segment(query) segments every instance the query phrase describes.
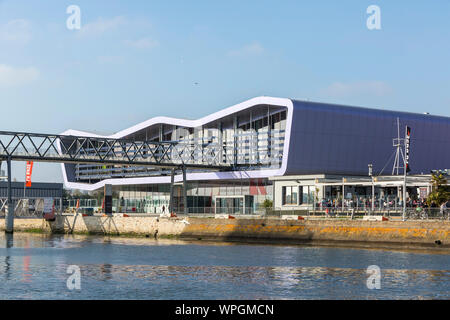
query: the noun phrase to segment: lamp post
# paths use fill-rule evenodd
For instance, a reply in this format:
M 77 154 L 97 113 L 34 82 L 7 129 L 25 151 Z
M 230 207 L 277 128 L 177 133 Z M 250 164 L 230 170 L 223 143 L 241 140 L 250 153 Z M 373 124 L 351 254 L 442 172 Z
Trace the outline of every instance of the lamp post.
M 344 178 L 342 178 L 342 215 L 344 212 L 344 208 L 345 192 L 345 185 L 346 179 Z
M 374 200 L 375 196 L 374 189 L 374 185 L 373 170 L 373 166 L 372 164 L 368 164 L 369 174 L 370 178 L 371 176 L 372 188 L 372 193 L 371 208 L 372 213 L 374 210 Z

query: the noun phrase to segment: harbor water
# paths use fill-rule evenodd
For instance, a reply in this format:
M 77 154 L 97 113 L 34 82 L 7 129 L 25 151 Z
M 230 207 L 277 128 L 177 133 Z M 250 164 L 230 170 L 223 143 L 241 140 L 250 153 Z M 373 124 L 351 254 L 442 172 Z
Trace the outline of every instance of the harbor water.
M 391 250 L 288 245 L 275 245 L 153 239 L 71 235 L 50 235 L 26 233 L 7 235 L 0 233 L 0 299 L 198 299 L 202 300 L 209 299 L 450 299 L 450 255 L 425 249 L 415 250 Z M 380 267 L 379 289 L 369 289 L 367 268 L 374 265 Z M 79 270 L 79 280 L 72 282 L 77 273 L 72 270 Z M 74 287 L 67 283 L 78 283 L 79 287 Z

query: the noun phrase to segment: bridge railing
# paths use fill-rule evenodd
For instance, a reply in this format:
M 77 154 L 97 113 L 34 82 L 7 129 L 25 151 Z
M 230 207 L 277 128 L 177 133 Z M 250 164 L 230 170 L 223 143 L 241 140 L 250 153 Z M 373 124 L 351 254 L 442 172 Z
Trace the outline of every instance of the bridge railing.
M 96 137 L 67 136 L 63 135 L 51 135 L 31 133 L 11 132 L 0 131 L 0 158 L 10 158 L 14 160 L 33 160 L 57 162 L 95 163 L 135 165 L 165 166 L 188 165 L 192 167 L 212 167 L 219 168 L 230 167 L 229 163 L 218 155 L 223 151 L 215 145 L 207 144 L 196 145 L 180 142 L 172 142 L 136 141 L 124 139 L 116 139 Z M 203 156 L 199 159 L 196 155 L 200 147 Z

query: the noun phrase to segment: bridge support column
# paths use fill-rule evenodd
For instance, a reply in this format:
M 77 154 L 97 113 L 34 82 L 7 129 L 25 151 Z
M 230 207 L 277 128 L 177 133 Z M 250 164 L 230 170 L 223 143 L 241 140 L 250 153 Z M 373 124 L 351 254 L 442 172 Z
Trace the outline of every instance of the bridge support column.
M 5 232 L 8 233 L 13 233 L 14 225 L 14 205 L 12 199 L 11 175 L 11 159 L 9 156 L 7 159 L 7 170 L 8 180 L 7 184 L 8 210 L 6 214 L 5 228 Z
M 183 179 L 183 194 L 184 210 L 184 214 L 188 214 L 187 197 L 187 188 L 186 173 L 186 169 L 183 165 L 182 169 Z
M 172 169 L 171 171 L 171 175 L 170 192 L 169 208 L 169 212 L 172 213 L 174 212 L 174 206 L 173 208 L 174 198 L 174 185 L 175 169 Z

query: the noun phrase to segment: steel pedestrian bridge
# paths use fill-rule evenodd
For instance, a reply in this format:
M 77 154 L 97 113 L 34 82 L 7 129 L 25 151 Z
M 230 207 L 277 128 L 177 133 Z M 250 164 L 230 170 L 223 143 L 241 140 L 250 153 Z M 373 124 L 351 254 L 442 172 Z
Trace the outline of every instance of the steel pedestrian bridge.
M 223 150 L 218 150 L 217 146 L 206 143 L 198 144 L 169 141 L 165 142 L 143 141 L 136 141 L 125 139 L 117 139 L 97 137 L 72 136 L 34 133 L 0 131 L 0 160 L 52 162 L 63 163 L 81 163 L 140 166 L 147 166 L 167 168 L 177 168 L 184 167 L 189 169 L 220 170 L 230 169 L 232 165 L 220 161 L 219 153 Z M 199 159 L 193 155 L 200 150 L 203 156 Z
M 171 169 L 170 200 L 170 208 L 173 208 L 173 190 L 175 170 L 181 170 L 183 174 L 183 193 L 184 203 L 187 203 L 186 169 L 196 169 L 218 171 L 230 170 L 233 166 L 222 161 L 219 155 L 224 151 L 209 143 L 191 143 L 172 141 L 163 142 L 147 141 L 137 141 L 125 139 L 45 134 L 37 133 L 16 132 L 0 131 L 0 161 L 7 161 L 8 183 L 8 197 L 7 202 L 3 201 L 3 206 L 8 203 L 8 210 L 6 215 L 5 228 L 6 233 L 12 233 L 14 228 L 14 208 L 11 191 L 11 161 L 29 161 L 63 163 L 87 163 L 103 165 L 114 165 L 145 166 Z M 199 153 L 203 154 L 200 158 L 195 155 Z

